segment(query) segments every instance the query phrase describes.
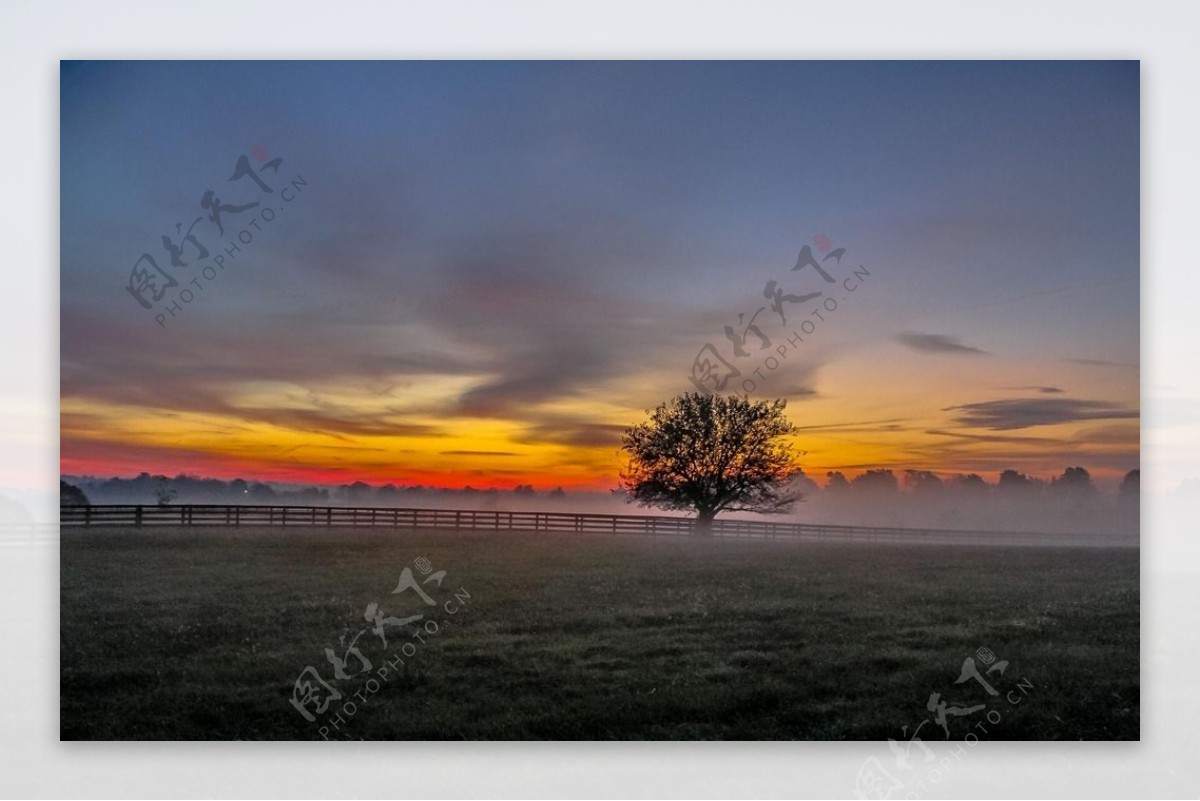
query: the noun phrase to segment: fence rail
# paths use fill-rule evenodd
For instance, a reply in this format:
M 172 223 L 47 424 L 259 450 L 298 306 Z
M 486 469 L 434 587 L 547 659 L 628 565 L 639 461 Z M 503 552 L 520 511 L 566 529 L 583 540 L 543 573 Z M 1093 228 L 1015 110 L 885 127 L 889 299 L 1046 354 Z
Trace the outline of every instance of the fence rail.
M 382 527 L 396 529 L 457 529 L 461 530 L 682 536 L 694 533 L 694 519 L 682 517 L 544 512 L 476 511 L 447 509 L 208 505 L 103 505 L 95 506 L 62 506 L 59 513 L 62 527 L 121 526 L 127 527 L 184 526 Z M 1137 536 L 1060 534 L 1028 532 L 894 528 L 723 519 L 712 523 L 713 536 L 767 539 L 797 539 L 942 544 L 1075 545 L 1138 546 Z

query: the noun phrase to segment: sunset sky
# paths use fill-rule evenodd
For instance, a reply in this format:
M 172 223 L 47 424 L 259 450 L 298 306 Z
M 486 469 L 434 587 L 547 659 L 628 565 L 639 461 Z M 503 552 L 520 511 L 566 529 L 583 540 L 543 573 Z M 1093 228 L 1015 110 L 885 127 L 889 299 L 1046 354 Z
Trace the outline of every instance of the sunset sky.
M 619 432 L 661 401 L 692 388 L 693 362 L 707 343 L 742 373 L 727 390 L 753 377 L 755 399 L 786 398 L 807 473 L 885 467 L 980 473 L 991 482 L 1006 467 L 1046 477 L 1080 464 L 1109 485 L 1139 460 L 1139 72 L 1137 62 L 663 62 L 132 62 L 63 62 L 61 70 L 61 471 L 100 476 L 160 473 L 297 482 L 606 488 L 616 485 Z M 126 288 L 143 252 L 178 282 L 147 310 Z M 723 328 L 741 330 L 755 318 L 770 347 L 750 333 L 739 358 Z M 771 280 L 784 295 L 823 295 L 783 306 L 786 325 L 763 292 Z M 161 238 L 177 243 L 191 230 L 210 257 L 186 243 L 176 268 Z M 222 213 L 223 236 L 201 203 L 209 189 L 230 209 Z M 813 267 L 792 270 L 806 245 L 834 280 L 828 284 Z M 239 244 L 211 280 L 203 267 Z M 241 156 L 254 173 L 229 181 Z

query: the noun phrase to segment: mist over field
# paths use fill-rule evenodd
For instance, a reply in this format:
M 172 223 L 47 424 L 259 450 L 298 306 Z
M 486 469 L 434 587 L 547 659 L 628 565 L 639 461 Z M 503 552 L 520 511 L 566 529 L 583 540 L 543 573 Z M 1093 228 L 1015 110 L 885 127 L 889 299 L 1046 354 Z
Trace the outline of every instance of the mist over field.
M 1048 482 L 1008 470 L 991 484 L 975 474 L 943 478 L 926 471 L 871 470 L 848 480 L 840 473 L 832 473 L 819 484 L 800 471 L 791 482 L 801 499 L 790 512 L 774 515 L 737 512 L 721 515 L 725 519 L 752 519 L 882 527 L 967 529 L 1059 533 L 1137 535 L 1140 496 L 1138 471 L 1132 471 L 1114 491 L 1098 488 L 1084 469 L 1071 468 Z M 332 487 L 322 487 L 237 480 L 229 482 L 185 476 L 169 477 L 144 474 L 131 479 L 65 476 L 64 480 L 80 489 L 91 503 L 155 505 L 163 494 L 174 504 L 205 504 L 455 509 L 460 510 L 565 512 L 599 514 L 683 515 L 630 503 L 622 491 L 590 492 L 537 489 L 525 484 L 506 490 L 496 489 L 371 486 L 362 482 Z

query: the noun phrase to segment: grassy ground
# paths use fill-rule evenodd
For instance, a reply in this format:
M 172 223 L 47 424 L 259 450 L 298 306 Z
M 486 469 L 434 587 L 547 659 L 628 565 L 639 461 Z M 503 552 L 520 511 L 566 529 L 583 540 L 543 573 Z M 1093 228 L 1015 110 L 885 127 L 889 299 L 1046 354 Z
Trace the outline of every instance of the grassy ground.
M 61 738 L 67 739 L 320 739 L 323 726 L 329 739 L 905 739 L 900 729 L 934 717 L 925 704 L 934 691 L 953 706 L 987 705 L 968 716 L 947 719 L 953 740 L 973 731 L 988 739 L 1137 739 L 1139 731 L 1139 556 L 1134 550 L 841 545 L 662 538 L 324 530 L 63 530 L 61 545 Z M 310 724 L 289 703 L 298 674 L 311 664 L 345 696 Z M 411 591 L 389 594 L 417 556 L 448 572 L 441 585 L 425 584 L 434 608 Z M 973 679 L 956 686 L 964 662 L 984 645 L 1009 666 L 984 677 L 1000 695 L 992 697 Z M 420 623 L 386 628 L 386 649 L 362 614 L 372 600 L 395 618 L 427 613 Z M 324 652 L 365 629 L 357 643 L 372 670 L 351 656 L 339 681 Z M 945 738 L 935 720 L 920 729 L 927 742 Z M 414 640 L 415 625 L 427 622 L 439 629 Z

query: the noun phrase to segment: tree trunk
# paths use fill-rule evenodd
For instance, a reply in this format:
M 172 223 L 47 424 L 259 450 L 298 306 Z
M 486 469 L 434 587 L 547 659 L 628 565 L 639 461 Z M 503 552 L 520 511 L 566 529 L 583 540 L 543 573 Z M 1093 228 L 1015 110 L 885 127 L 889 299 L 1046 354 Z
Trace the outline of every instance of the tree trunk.
M 712 528 L 712 524 L 715 517 L 715 512 L 704 509 L 698 510 L 695 527 L 695 534 L 698 536 L 708 537 L 713 535 Z

